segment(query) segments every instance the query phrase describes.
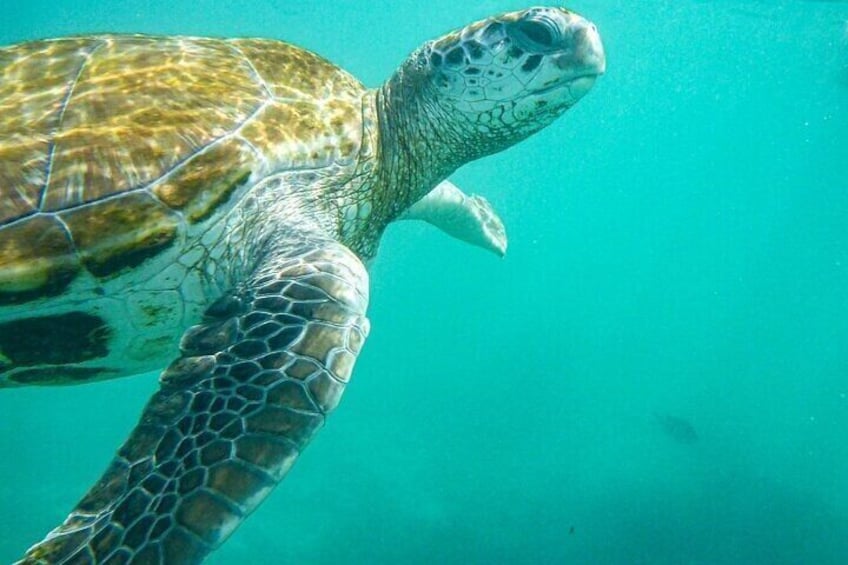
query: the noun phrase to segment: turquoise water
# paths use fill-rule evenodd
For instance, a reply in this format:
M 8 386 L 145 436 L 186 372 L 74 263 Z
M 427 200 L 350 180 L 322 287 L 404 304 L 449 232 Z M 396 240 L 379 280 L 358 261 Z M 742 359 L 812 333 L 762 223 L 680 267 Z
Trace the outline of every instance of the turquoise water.
M 502 154 L 468 165 L 451 178 L 467 191 L 483 193 L 506 221 L 511 245 L 504 260 L 456 242 L 423 224 L 404 223 L 389 228 L 372 271 L 372 332 L 344 401 L 285 481 L 209 563 L 317 563 L 839 564 L 848 562 L 848 116 L 848 3 L 803 1 L 585 0 L 571 6 L 597 22 L 608 50 L 608 72 L 589 95 L 554 126 Z M 94 30 L 279 37 L 310 47 L 376 87 L 422 41 L 491 13 L 523 7 L 511 1 L 298 2 L 128 1 L 124 3 L 10 0 L 0 21 L 0 43 Z M 0 390 L 0 563 L 10 562 L 61 520 L 102 471 L 157 383 L 152 375 L 73 388 Z M 697 436 L 661 424 L 665 415 L 686 423 Z

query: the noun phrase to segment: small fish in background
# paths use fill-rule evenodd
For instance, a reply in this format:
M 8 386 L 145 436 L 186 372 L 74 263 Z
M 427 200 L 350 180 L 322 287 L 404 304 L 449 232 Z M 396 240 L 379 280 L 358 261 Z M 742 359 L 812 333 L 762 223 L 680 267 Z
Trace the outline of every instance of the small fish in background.
M 656 420 L 667 436 L 681 444 L 691 445 L 699 442 L 699 437 L 693 425 L 687 420 L 683 418 L 667 414 L 658 414 L 654 414 Z

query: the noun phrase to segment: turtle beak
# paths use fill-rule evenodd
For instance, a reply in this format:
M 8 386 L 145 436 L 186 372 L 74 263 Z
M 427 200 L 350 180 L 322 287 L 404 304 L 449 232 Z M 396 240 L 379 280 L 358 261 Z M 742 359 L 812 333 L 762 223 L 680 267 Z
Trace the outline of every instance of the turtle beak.
M 594 24 L 583 18 L 576 16 L 567 27 L 566 38 L 566 48 L 562 54 L 555 57 L 556 64 L 561 67 L 566 66 L 574 66 L 571 68 L 581 68 L 585 70 L 587 76 L 598 76 L 604 74 L 606 69 L 606 61 L 604 49 L 597 29 Z

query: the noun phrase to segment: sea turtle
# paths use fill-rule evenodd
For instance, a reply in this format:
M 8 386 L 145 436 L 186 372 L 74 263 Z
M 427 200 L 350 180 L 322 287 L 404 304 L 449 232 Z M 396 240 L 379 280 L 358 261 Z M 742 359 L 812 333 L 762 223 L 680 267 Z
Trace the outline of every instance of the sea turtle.
M 466 197 L 453 185 L 436 186 L 463 163 L 502 150 L 548 125 L 585 94 L 606 66 L 596 27 L 578 15 L 561 8 L 531 8 L 479 21 L 418 47 L 383 86 L 370 91 L 344 71 L 306 50 L 276 40 L 100 35 L 28 42 L 0 50 L 0 386 L 77 383 L 166 368 L 136 427 L 107 470 L 62 524 L 27 552 L 23 563 L 191 563 L 218 547 L 272 489 L 337 404 L 368 332 L 368 264 L 388 223 L 403 216 L 428 220 L 457 236 L 501 253 L 506 242 L 496 216 L 486 202 Z

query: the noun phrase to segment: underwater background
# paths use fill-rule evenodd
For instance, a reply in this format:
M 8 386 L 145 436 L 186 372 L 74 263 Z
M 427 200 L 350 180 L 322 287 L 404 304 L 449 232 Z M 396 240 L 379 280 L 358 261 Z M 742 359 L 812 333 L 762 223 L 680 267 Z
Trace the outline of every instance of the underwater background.
M 848 564 L 848 2 L 725 0 L 580 0 L 569 6 L 597 23 L 606 47 L 608 68 L 591 93 L 554 125 L 506 152 L 468 165 L 451 177 L 462 189 L 487 196 L 506 222 L 511 243 L 505 260 L 453 240 L 424 224 L 405 222 L 389 228 L 372 271 L 371 334 L 345 398 L 284 482 L 208 563 L 315 563 Z M 427 39 L 493 13 L 526 7 L 511 0 L 298 1 L 68 0 L 4 0 L 0 22 L 0 43 L 97 31 L 274 37 L 294 42 L 330 58 L 371 86 L 380 85 L 411 50 Z M 156 374 L 69 388 L 0 390 L 0 563 L 11 562 L 60 522 L 105 468 L 157 385 Z

